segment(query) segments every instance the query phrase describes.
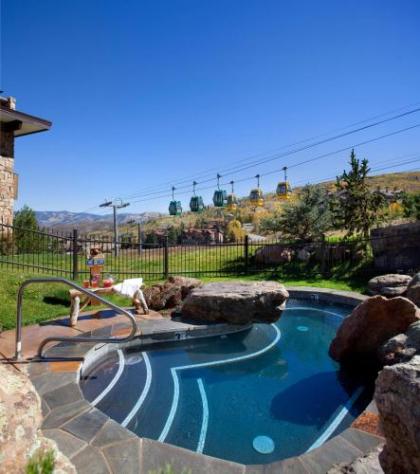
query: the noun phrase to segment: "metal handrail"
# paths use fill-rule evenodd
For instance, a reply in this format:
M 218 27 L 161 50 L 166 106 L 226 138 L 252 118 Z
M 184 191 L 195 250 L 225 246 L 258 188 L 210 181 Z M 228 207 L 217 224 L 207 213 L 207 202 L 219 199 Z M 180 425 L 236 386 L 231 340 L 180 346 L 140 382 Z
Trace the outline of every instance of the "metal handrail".
M 135 318 L 130 312 L 110 302 L 105 299 L 67 279 L 59 277 L 47 277 L 45 278 L 32 278 L 25 281 L 20 285 L 17 298 L 16 334 L 15 356 L 15 360 L 21 360 L 22 356 L 22 308 L 24 289 L 31 284 L 38 283 L 62 283 L 79 291 L 98 301 L 119 313 L 128 317 L 131 323 L 132 327 L 130 334 L 124 338 L 102 337 L 70 336 L 66 336 L 48 337 L 42 341 L 38 349 L 38 356 L 42 358 L 42 351 L 46 344 L 53 341 L 60 342 L 66 341 L 77 342 L 90 342 L 117 343 L 130 341 L 136 334 L 137 330 L 137 326 Z

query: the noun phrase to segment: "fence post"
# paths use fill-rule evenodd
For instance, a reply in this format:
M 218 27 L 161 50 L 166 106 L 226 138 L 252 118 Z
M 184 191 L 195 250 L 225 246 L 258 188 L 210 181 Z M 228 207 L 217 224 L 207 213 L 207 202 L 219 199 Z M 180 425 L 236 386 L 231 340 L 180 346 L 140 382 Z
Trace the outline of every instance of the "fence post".
M 141 229 L 141 225 L 139 222 L 137 225 L 138 243 L 138 253 L 141 253 L 142 249 L 142 238 Z
M 327 275 L 327 270 L 326 272 L 327 262 L 327 258 L 329 264 L 329 255 L 327 257 L 327 252 L 329 253 L 330 249 L 329 245 L 326 241 L 325 237 L 322 233 L 321 240 L 321 246 L 320 250 L 321 256 L 321 275 L 324 279 Z
M 73 229 L 72 242 L 72 279 L 77 281 L 78 277 L 78 231 L 77 229 Z
M 167 279 L 169 275 L 169 267 L 168 248 L 168 236 L 165 236 L 164 243 L 164 252 L 163 271 L 163 275 L 165 279 Z
M 249 268 L 249 236 L 247 235 L 245 235 L 244 242 L 244 270 L 245 274 L 248 274 Z

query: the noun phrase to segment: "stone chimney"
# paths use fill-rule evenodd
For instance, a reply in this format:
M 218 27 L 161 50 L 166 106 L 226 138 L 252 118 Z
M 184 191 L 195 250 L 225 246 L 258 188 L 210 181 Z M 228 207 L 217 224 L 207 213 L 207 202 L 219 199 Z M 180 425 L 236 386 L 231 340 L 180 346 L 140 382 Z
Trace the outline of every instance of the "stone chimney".
M 11 110 L 16 110 L 16 98 L 15 98 L 11 96 L 7 97 L 0 97 L 0 103 L 2 107 L 7 108 Z

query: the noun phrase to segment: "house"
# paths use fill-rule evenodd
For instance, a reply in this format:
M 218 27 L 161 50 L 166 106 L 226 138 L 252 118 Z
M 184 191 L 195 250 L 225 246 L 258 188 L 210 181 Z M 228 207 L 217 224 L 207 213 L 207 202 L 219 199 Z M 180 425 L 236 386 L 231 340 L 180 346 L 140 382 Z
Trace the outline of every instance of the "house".
M 49 130 L 52 124 L 50 121 L 16 110 L 16 100 L 12 97 L 0 97 L 0 224 L 12 225 L 13 221 L 13 214 L 14 202 L 17 197 L 18 191 L 18 176 L 14 171 L 14 148 L 15 138 L 23 136 Z

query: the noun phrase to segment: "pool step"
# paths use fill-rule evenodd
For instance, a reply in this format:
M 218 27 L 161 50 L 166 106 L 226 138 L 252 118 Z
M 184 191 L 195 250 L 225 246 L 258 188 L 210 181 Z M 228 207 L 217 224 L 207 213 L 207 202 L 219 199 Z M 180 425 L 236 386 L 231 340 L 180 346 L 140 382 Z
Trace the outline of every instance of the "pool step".
M 140 352 L 136 354 L 124 354 L 124 369 L 117 383 L 95 407 L 100 410 L 118 422 L 123 423 L 132 408 L 136 403 L 140 394 L 144 388 L 146 377 L 146 364 Z

